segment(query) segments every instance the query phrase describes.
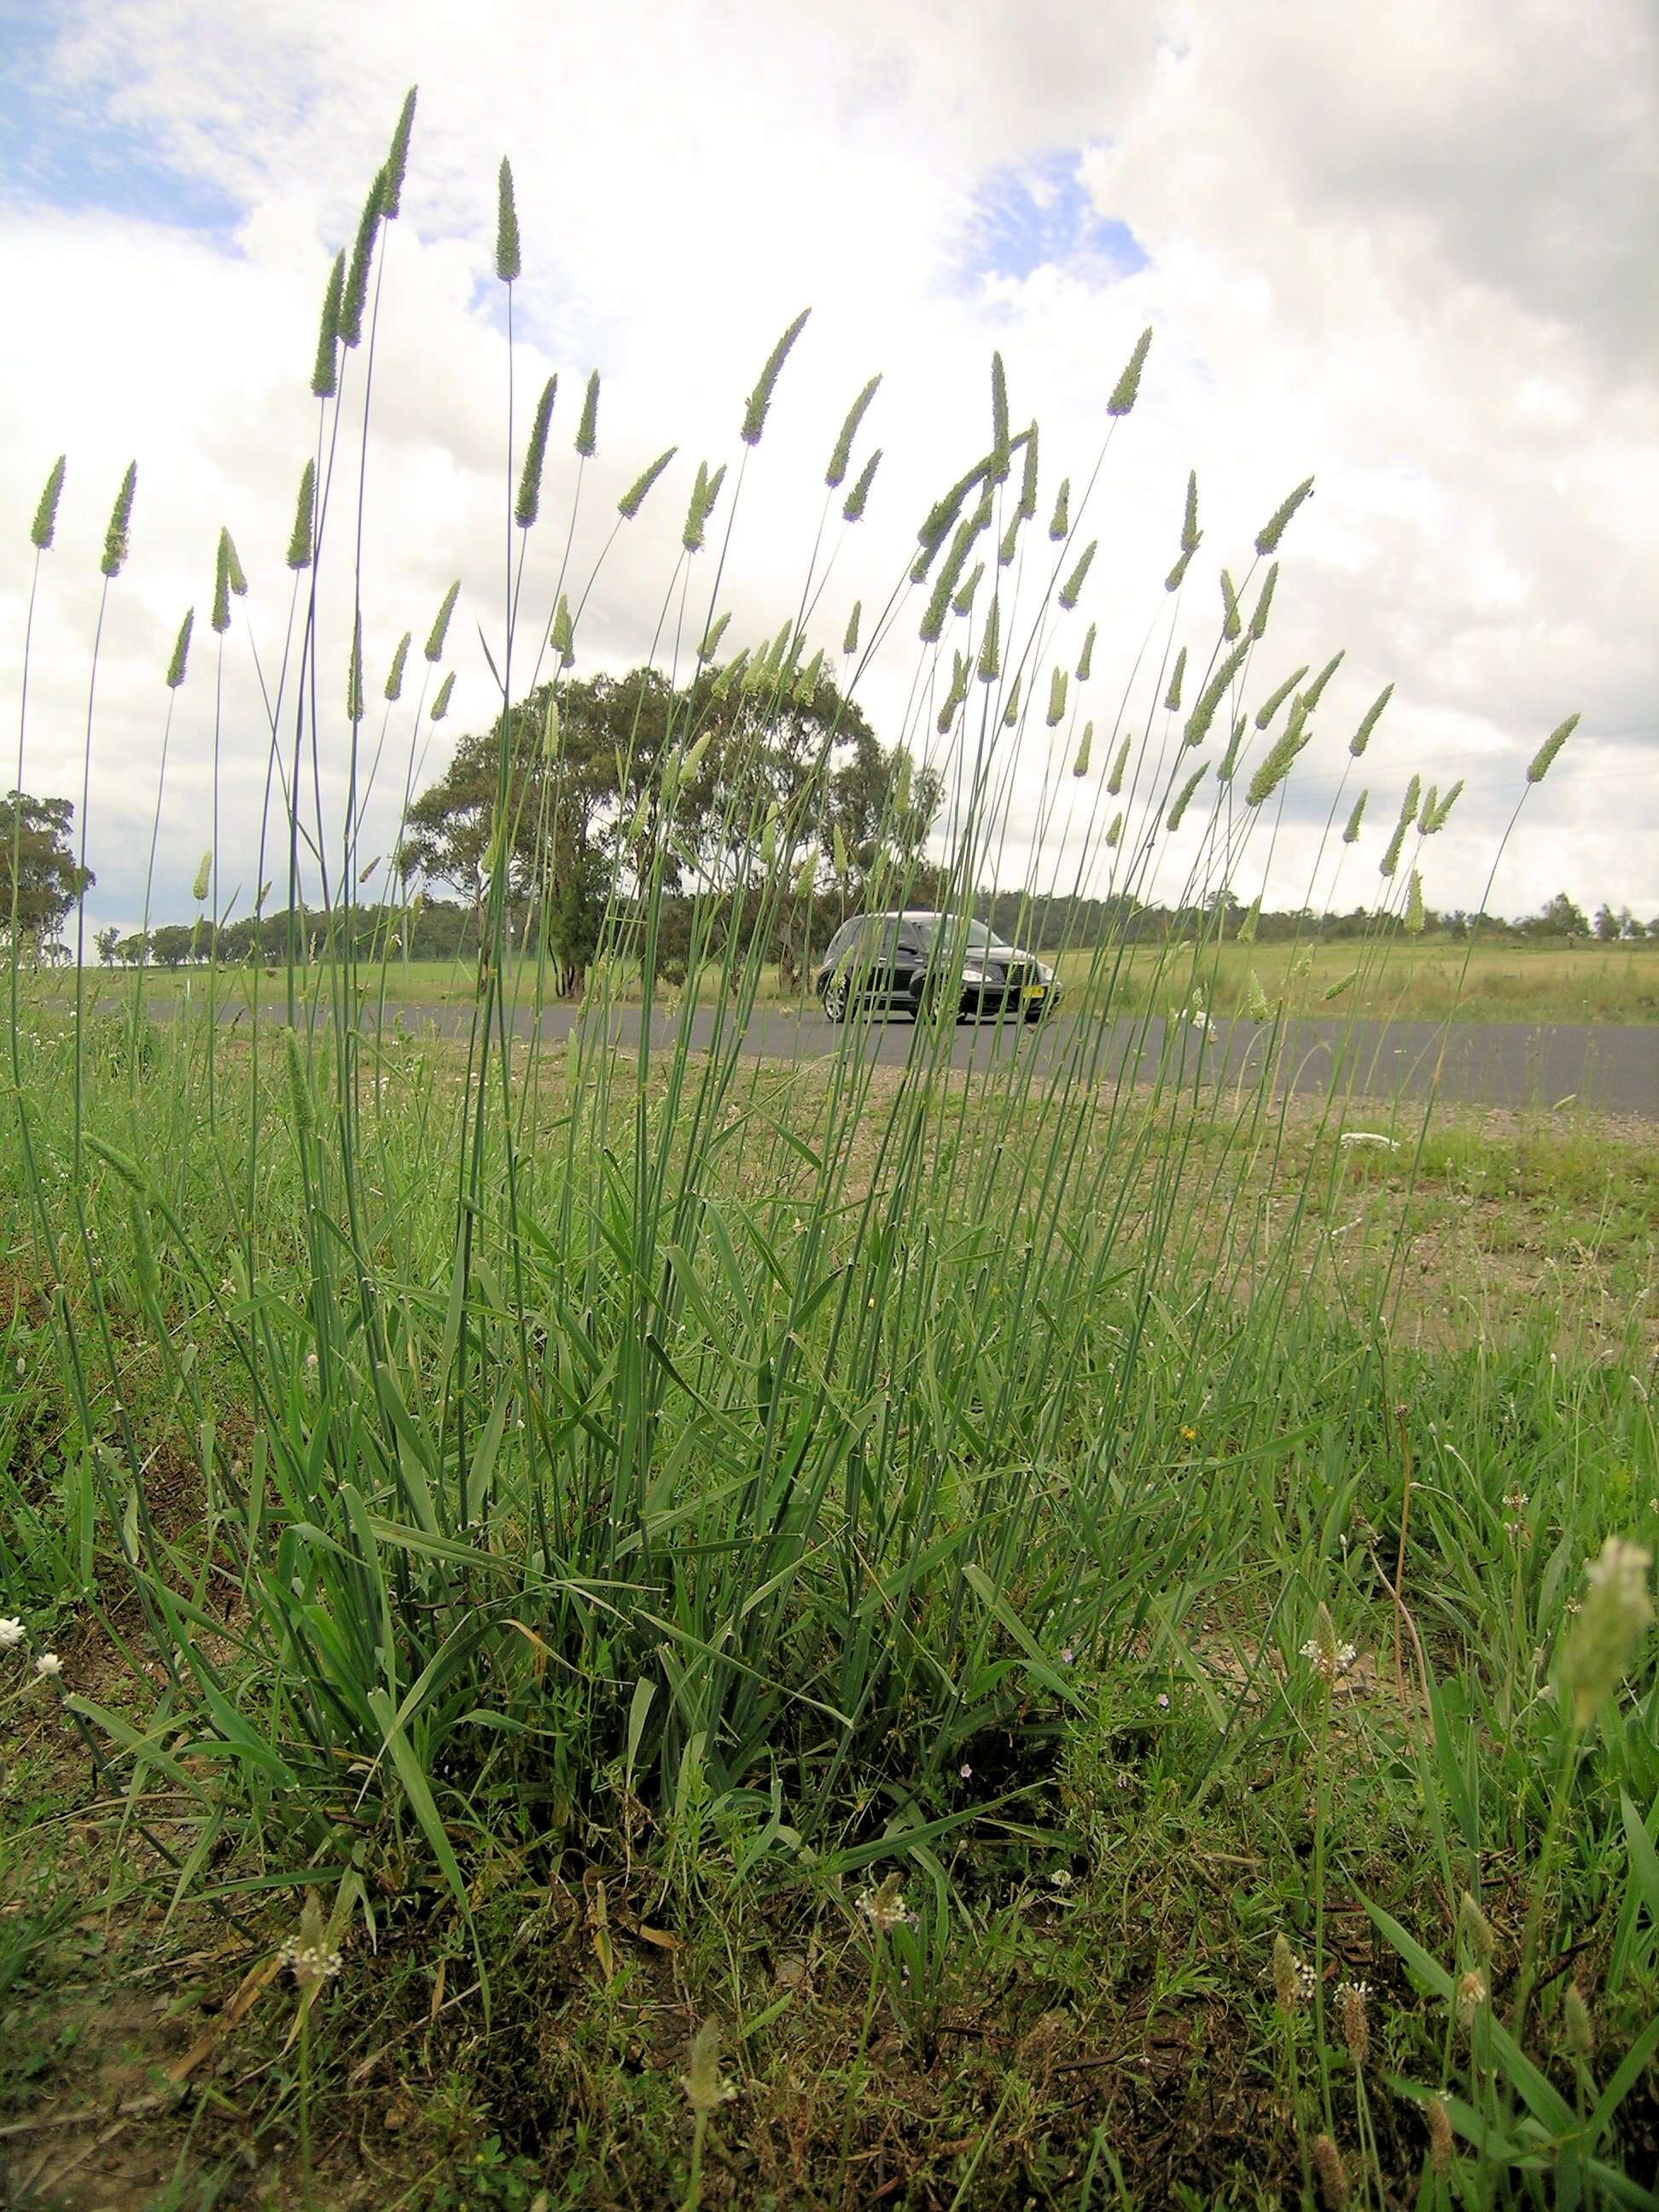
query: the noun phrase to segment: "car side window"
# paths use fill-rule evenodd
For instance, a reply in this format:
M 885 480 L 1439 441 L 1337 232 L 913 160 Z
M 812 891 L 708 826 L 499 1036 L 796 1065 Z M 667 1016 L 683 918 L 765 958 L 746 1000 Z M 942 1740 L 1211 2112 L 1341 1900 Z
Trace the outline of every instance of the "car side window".
M 834 961 L 850 948 L 858 932 L 859 923 L 855 921 L 842 924 L 831 938 L 824 956 L 825 961 Z

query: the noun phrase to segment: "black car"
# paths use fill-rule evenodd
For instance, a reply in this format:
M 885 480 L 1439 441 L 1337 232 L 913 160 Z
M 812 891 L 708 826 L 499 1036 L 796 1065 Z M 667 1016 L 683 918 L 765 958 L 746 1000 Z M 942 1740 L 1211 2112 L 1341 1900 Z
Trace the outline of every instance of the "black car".
M 936 1012 L 951 1019 L 951 1000 L 955 1000 L 955 1020 L 998 1015 L 1036 1023 L 1057 1005 L 1061 993 L 1052 967 L 998 939 L 982 922 L 961 923 L 936 912 L 911 910 L 862 916 L 845 922 L 831 939 L 812 981 L 829 1020 L 840 1024 L 855 1006 L 921 1016 Z

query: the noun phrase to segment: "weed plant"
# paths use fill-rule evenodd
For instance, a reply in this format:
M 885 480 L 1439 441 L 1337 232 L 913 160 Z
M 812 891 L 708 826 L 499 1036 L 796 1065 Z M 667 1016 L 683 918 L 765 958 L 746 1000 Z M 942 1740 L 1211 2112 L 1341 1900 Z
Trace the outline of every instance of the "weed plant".
M 1069 2123 L 1042 2168 L 1029 2082 L 1057 2078 L 1021 2045 L 938 2172 L 956 2193 L 915 2201 L 1165 2202 L 1177 2181 L 1250 2200 L 1240 2144 L 1254 2140 L 1259 2185 L 1329 2202 L 1652 2203 L 1659 1765 L 1646 1540 L 1655 1449 L 1650 1314 L 1594 1369 L 1551 1360 L 1546 1334 L 1413 1350 L 1397 1329 L 1411 1248 L 1404 1217 L 1341 1248 L 1378 1137 L 1409 1180 L 1430 1141 L 1425 1117 L 1349 1127 L 1358 1053 L 1340 1039 L 1328 1094 L 1292 1127 L 1274 1006 L 1244 1075 L 1218 1082 L 1211 1003 L 1219 946 L 1114 939 L 1062 956 L 1090 1017 L 1038 1073 L 1031 1052 L 976 1054 L 964 1073 L 946 1020 L 919 1023 L 898 1069 L 878 1067 L 866 1015 L 822 1065 L 787 1075 L 744 1048 L 765 981 L 769 924 L 787 899 L 832 893 L 852 864 L 825 829 L 832 736 L 796 797 L 772 810 L 738 757 L 709 756 L 687 679 L 702 665 L 763 724 L 830 675 L 851 700 L 919 629 L 903 728 L 910 769 L 945 790 L 952 961 L 981 887 L 1009 876 L 1015 805 L 1042 832 L 1025 888 L 1141 892 L 1176 862 L 1184 902 L 1264 878 L 1340 658 L 1287 679 L 1272 652 L 1302 485 L 1197 601 L 1197 487 L 1127 666 L 1095 667 L 1091 538 L 1149 350 L 1135 345 L 1046 531 L 1036 428 L 1016 433 L 1000 362 L 985 447 L 922 520 L 915 550 L 878 608 L 833 604 L 838 534 L 881 495 L 860 398 L 829 471 L 829 502 L 781 629 L 720 659 L 721 589 L 794 324 L 763 367 L 730 457 L 700 467 L 652 626 L 685 704 L 624 836 L 581 1018 L 567 1046 L 520 1034 L 550 993 L 545 960 L 511 957 L 506 856 L 524 740 L 516 705 L 551 673 L 556 706 L 608 554 L 644 504 L 675 495 L 655 463 L 623 491 L 598 546 L 540 510 L 550 394 L 530 413 L 514 382 L 517 209 L 503 162 L 495 272 L 506 292 L 502 570 L 467 583 L 499 697 L 495 846 L 468 1030 L 453 1045 L 403 1037 L 385 1012 L 404 890 L 359 849 L 365 790 L 400 758 L 405 806 L 451 684 L 439 610 L 412 703 L 402 698 L 408 637 L 377 723 L 365 674 L 362 568 L 372 390 L 410 109 L 323 310 L 291 578 L 275 665 L 260 663 L 269 702 L 259 901 L 284 878 L 332 918 L 274 982 L 210 976 L 202 1001 L 95 1014 L 78 983 L 72 1018 L 21 962 L 12 930 L 8 1163 L 16 1257 L 0 1488 L 10 1693 L 57 1699 L 179 1905 L 203 1899 L 300 1984 L 306 2189 L 319 2094 L 345 2095 L 355 1990 L 368 1960 L 421 1948 L 464 1984 L 470 2017 L 509 2026 L 534 2006 L 494 1899 L 579 1893 L 600 1975 L 594 2034 L 628 1972 L 606 1895 L 679 1946 L 739 1918 L 745 1899 L 833 1933 L 854 2026 L 799 2202 L 872 2202 L 885 2068 L 927 2066 L 969 2001 L 972 1961 L 1044 1945 L 1104 1960 L 1064 2001 L 1228 2016 L 1244 2136 L 1161 2166 L 1125 2122 Z M 1362 855 L 1382 848 L 1369 933 L 1346 954 L 1352 992 L 1391 966 L 1423 913 L 1423 845 L 1452 803 L 1379 789 L 1365 830 L 1355 786 L 1387 774 L 1383 702 L 1344 711 L 1347 775 L 1310 873 L 1310 902 L 1356 896 Z M 633 2202 L 744 2201 L 719 2036 L 700 2033 Z M 667 1004 L 654 957 L 694 779 L 712 774 L 748 937 L 712 892 L 694 898 L 691 955 Z M 756 2098 L 812 1967 L 756 2000 L 733 1962 L 725 2046 Z M 268 601 L 222 538 L 212 621 L 215 689 Z M 1131 1923 L 1149 1857 L 1167 1858 L 1202 1901 L 1182 1936 Z M 81 834 L 96 842 L 98 638 L 90 648 Z M 914 902 L 896 836 L 866 872 L 873 909 Z M 1139 1084 L 1103 1079 L 1111 1018 L 1140 1024 Z M 130 471 L 110 527 L 104 589 L 118 590 L 134 495 Z M 29 1671 L 74 1622 L 103 1662 Z M 33 530 L 37 584 L 50 551 L 60 470 Z M 597 380 L 576 450 L 598 477 Z M 222 919 L 217 826 L 200 910 Z M 321 763 L 345 764 L 346 804 L 331 821 Z M 167 674 L 169 745 L 191 624 Z M 619 1042 L 624 996 L 642 998 L 637 1044 Z

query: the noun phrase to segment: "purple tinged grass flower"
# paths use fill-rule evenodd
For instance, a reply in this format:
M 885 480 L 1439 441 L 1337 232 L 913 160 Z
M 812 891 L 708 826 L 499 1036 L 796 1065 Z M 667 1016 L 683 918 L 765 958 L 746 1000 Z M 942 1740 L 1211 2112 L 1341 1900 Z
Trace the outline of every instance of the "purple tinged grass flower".
M 1094 726 L 1092 720 L 1085 722 L 1072 769 L 1074 777 L 1082 778 L 1088 774 Z
M 1047 726 L 1054 728 L 1063 718 L 1066 711 L 1068 678 L 1066 670 L 1057 667 L 1052 671 L 1047 719 Z
M 857 651 L 861 616 L 861 600 L 855 600 L 851 610 L 843 638 L 842 653 L 849 657 Z
M 1078 681 L 1081 683 L 1088 680 L 1091 672 L 1092 656 L 1097 634 L 1097 623 L 1091 623 L 1088 628 L 1075 672 Z
M 31 543 L 39 550 L 51 550 L 53 542 L 58 509 L 66 472 L 66 456 L 60 454 L 49 473 L 42 491 L 30 532 Z
M 1048 535 L 1052 542 L 1060 543 L 1064 541 L 1069 532 L 1069 501 L 1070 484 L 1069 478 L 1063 478 L 1060 485 L 1054 507 L 1048 527 Z
M 1097 547 L 1098 540 L 1091 540 L 1070 576 L 1059 592 L 1059 605 L 1068 612 L 1076 606 Z
M 1019 706 L 1021 693 L 1021 678 L 1019 673 L 1016 672 L 1008 692 L 1003 719 L 1003 726 L 1012 728 L 1019 722 Z
M 789 325 L 769 354 L 757 381 L 746 403 L 739 433 L 742 441 L 754 447 L 759 444 L 779 375 L 811 311 L 804 308 Z

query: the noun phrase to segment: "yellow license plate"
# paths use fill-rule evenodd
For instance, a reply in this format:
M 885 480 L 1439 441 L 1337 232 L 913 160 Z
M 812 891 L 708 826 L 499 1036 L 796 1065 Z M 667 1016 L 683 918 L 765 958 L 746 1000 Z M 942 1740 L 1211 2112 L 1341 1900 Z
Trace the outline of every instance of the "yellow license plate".
M 1047 987 L 1042 984 L 1027 988 L 1024 994 L 1027 1004 L 1042 1001 L 1046 995 Z

